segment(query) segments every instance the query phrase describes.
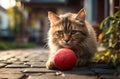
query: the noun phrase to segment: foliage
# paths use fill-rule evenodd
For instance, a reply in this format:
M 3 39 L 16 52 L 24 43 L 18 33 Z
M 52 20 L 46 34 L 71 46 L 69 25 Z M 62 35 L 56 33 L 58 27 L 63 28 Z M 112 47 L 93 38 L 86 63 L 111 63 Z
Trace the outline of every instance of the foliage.
M 109 16 L 107 17 L 102 21 L 100 25 L 100 29 L 102 30 L 101 36 L 103 44 L 106 48 L 105 52 L 104 50 L 104 56 L 103 54 L 100 58 L 100 62 L 101 60 L 107 62 L 105 61 L 110 62 L 112 62 L 114 66 L 115 65 L 116 65 L 118 60 L 120 59 L 120 11 L 117 11 L 113 16 Z M 106 26 L 107 23 L 111 23 L 109 25 L 111 26 Z
M 10 42 L 0 42 L 0 50 L 5 50 L 12 49 L 25 48 L 32 48 L 38 46 L 36 44 L 32 43 L 22 43 Z

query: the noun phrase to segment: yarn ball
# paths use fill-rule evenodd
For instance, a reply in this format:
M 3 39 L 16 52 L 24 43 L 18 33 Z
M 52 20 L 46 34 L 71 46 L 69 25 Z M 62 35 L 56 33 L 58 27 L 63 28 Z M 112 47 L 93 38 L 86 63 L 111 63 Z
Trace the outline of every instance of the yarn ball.
M 53 61 L 54 64 L 56 68 L 58 68 L 60 70 L 70 70 L 71 69 L 76 65 L 77 59 L 76 55 L 73 50 L 67 48 L 63 48 L 59 50 L 58 50 L 55 55 Z

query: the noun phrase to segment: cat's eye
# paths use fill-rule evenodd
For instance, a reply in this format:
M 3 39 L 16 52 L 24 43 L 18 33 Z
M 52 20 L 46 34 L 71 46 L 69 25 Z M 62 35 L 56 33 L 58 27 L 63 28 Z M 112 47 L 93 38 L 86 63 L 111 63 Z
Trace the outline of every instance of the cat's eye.
M 63 31 L 59 30 L 61 31 L 57 31 L 56 34 L 58 35 L 62 35 L 63 33 Z
M 79 31 L 75 30 L 74 30 L 70 33 L 75 34 Z

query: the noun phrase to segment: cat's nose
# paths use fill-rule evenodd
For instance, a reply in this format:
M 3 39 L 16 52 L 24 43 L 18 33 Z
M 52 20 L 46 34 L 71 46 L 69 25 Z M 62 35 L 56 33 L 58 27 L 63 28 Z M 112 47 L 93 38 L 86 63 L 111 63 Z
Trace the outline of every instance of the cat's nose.
M 67 43 L 69 40 L 70 39 L 67 39 L 63 40 Z

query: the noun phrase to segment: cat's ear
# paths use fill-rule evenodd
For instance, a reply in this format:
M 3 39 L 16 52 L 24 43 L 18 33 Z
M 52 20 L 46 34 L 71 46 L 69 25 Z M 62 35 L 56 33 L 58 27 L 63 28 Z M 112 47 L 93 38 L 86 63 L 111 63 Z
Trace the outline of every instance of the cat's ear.
M 51 23 L 52 23 L 59 20 L 60 18 L 54 13 L 50 11 L 48 13 L 48 17 Z
M 78 12 L 78 13 L 76 17 L 77 20 L 83 20 L 84 21 L 86 17 L 86 12 L 84 8 L 82 9 Z

